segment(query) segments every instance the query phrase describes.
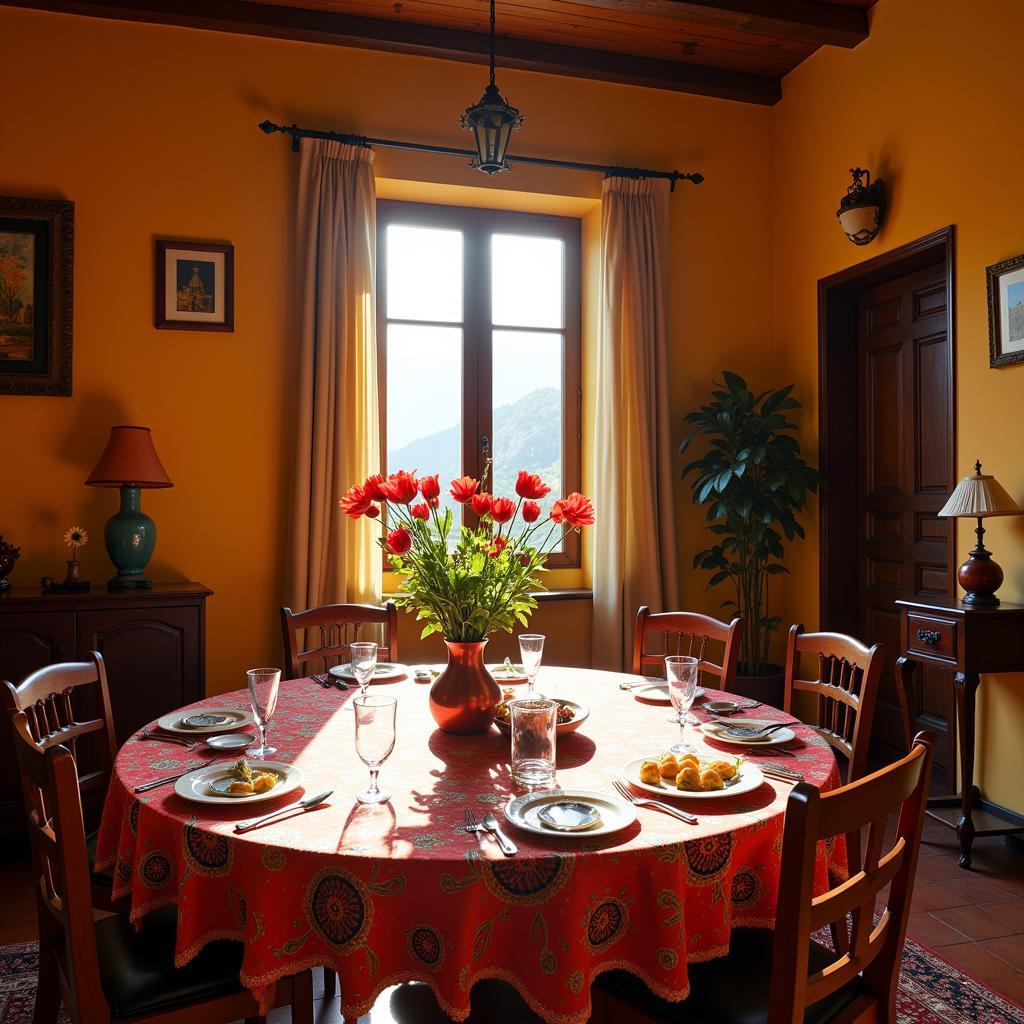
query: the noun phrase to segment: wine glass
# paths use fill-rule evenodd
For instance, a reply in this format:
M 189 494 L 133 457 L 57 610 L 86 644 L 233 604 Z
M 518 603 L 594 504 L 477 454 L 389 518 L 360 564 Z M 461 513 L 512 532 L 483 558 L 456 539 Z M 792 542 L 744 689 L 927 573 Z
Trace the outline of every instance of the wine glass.
M 350 662 L 352 671 L 360 686 L 360 695 L 366 697 L 368 687 L 376 669 L 378 646 L 375 642 L 353 642 L 350 646 Z
M 373 804 L 390 801 L 390 793 L 378 787 L 377 780 L 381 765 L 393 753 L 396 737 L 396 718 L 397 698 L 389 696 L 361 694 L 353 699 L 355 715 L 356 745 L 357 754 L 370 770 L 370 784 L 367 790 L 356 795 L 359 802 Z
M 259 730 L 260 738 L 259 746 L 250 750 L 249 754 L 261 759 L 276 752 L 276 748 L 267 745 L 267 730 L 276 709 L 281 673 L 281 669 L 271 668 L 259 668 L 246 671 L 252 711 Z
M 677 713 L 677 722 L 680 727 L 680 740 L 670 748 L 676 754 L 692 752 L 696 749 L 686 743 L 685 731 L 689 710 L 694 701 L 697 685 L 699 661 L 695 657 L 676 655 L 672 655 L 665 658 L 670 700 Z
M 533 694 L 535 690 L 535 683 L 537 675 L 541 666 L 545 636 L 540 634 L 521 634 L 518 638 L 523 669 L 528 679 L 528 693 Z

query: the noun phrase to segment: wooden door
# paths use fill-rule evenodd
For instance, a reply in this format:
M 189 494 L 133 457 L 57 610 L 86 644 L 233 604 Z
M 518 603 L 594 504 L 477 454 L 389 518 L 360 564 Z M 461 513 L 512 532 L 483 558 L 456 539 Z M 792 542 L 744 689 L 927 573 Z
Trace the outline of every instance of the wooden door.
M 860 292 L 858 316 L 858 602 L 860 637 L 868 643 L 885 642 L 887 653 L 873 730 L 873 754 L 888 762 L 903 752 L 903 735 L 894 672 L 895 659 L 900 655 L 899 614 L 895 599 L 946 596 L 952 592 L 954 521 L 936 517 L 955 484 L 954 407 L 946 274 L 944 263 L 890 281 Z M 919 675 L 910 713 L 920 727 L 936 732 L 935 767 L 948 781 L 949 743 L 954 712 L 949 674 L 927 667 Z
M 158 715 L 200 699 L 201 664 L 198 637 L 199 608 L 192 607 L 143 608 L 80 612 L 78 620 L 79 657 L 85 657 L 89 651 L 98 650 L 105 659 L 117 740 L 120 745 L 135 731 Z

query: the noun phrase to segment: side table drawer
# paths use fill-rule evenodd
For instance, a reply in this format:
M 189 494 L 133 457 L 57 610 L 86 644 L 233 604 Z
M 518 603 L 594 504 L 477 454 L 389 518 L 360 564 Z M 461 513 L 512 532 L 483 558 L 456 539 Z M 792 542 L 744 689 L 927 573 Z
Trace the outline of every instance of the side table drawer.
M 934 660 L 943 660 L 955 665 L 958 661 L 958 621 L 954 619 L 946 619 L 928 615 L 907 612 L 907 650 L 912 653 L 919 654 Z

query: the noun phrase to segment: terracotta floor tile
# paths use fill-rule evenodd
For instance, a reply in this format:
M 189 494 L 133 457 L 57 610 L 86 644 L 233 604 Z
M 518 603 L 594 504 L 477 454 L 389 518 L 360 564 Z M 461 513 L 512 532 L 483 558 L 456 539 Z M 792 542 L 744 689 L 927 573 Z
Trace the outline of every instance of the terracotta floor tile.
M 1019 972 L 1015 975 L 1010 975 L 994 979 L 990 983 L 991 987 L 1017 1006 L 1024 1007 L 1024 973 Z
M 908 934 L 913 938 L 933 948 L 962 943 L 967 940 L 967 936 L 930 914 L 924 913 L 911 913 L 908 920 Z
M 1015 968 L 972 941 L 961 944 L 942 947 L 941 953 L 943 957 L 967 971 L 983 982 L 988 982 L 995 978 L 1011 976 L 1021 974 Z
M 1024 971 L 1024 936 L 1018 935 L 994 938 L 981 941 L 978 945 L 1009 963 L 1019 970 Z
M 1014 935 L 1017 930 L 1004 912 L 1004 908 L 1008 909 L 1015 903 L 1024 901 L 1014 901 L 1010 904 L 991 904 L 992 910 L 985 910 L 978 906 L 965 906 L 956 908 L 937 910 L 933 913 L 934 917 L 965 935 L 973 941 Z
M 1008 898 L 1008 891 L 1000 882 L 998 877 L 985 876 L 972 871 L 964 872 L 961 876 L 948 879 L 938 883 L 952 893 L 963 898 L 965 903 L 978 904 L 1004 901 Z
M 944 883 L 936 882 L 922 885 L 915 885 L 912 898 L 911 908 L 913 912 L 927 912 L 967 905 L 967 898 L 945 888 Z
M 1014 933 L 1024 933 L 1024 900 L 1020 899 L 980 904 L 982 910 L 999 916 Z
M 0 945 L 32 941 L 36 939 L 36 922 L 34 917 L 30 922 L 6 922 L 0 925 Z

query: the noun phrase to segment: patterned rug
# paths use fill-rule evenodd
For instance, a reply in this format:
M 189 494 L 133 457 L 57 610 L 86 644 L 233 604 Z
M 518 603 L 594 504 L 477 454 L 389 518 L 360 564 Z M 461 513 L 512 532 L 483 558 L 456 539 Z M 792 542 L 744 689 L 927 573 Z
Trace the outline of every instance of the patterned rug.
M 898 999 L 898 1024 L 1024 1024 L 1024 1011 L 975 979 L 963 973 L 922 945 L 908 939 L 905 946 Z M 36 986 L 38 955 L 35 942 L 0 946 L 0 1024 L 31 1024 Z M 58 1024 L 70 1024 L 70 1019 L 62 1009 Z

